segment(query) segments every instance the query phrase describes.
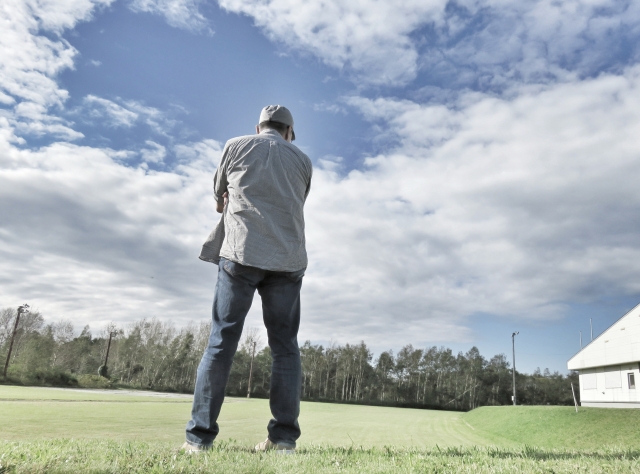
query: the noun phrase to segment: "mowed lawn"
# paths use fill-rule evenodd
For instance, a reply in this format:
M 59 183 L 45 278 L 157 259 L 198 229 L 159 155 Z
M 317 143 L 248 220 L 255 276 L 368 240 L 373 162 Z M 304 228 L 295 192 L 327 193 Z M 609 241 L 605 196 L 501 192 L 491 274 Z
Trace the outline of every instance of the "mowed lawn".
M 517 444 L 547 448 L 562 448 L 588 450 L 593 450 L 605 447 L 633 450 L 640 450 L 640 409 L 587 408 L 581 407 L 577 413 L 573 407 L 543 406 L 518 406 L 516 407 L 483 407 L 465 414 L 463 418 L 466 422 L 475 427 L 478 434 L 491 437 L 501 445 L 500 439 Z
M 229 398 L 223 407 L 220 421 L 221 433 L 212 450 L 194 456 L 180 451 L 191 404 L 191 396 L 119 391 L 72 390 L 0 386 L 0 473 L 297 473 L 510 473 L 640 473 L 639 410 L 582 409 L 577 414 L 572 407 L 485 407 L 468 413 L 315 403 L 303 403 L 300 421 L 303 433 L 295 456 L 252 452 L 252 446 L 265 438 L 269 411 L 267 401 Z
M 191 397 L 186 395 L 166 396 L 131 392 L 55 389 L 28 387 L 0 386 L 0 440 L 27 440 L 56 438 L 101 439 L 174 442 L 178 446 L 184 439 L 184 427 L 190 417 Z M 382 446 L 413 447 L 482 446 L 499 443 L 503 446 L 509 442 L 486 434 L 480 435 L 464 419 L 464 413 L 455 412 L 302 402 L 300 424 L 303 432 L 298 445 L 362 446 L 367 447 Z M 250 446 L 265 439 L 270 413 L 267 399 L 226 398 L 219 421 L 221 431 L 218 440 L 233 440 L 239 444 Z

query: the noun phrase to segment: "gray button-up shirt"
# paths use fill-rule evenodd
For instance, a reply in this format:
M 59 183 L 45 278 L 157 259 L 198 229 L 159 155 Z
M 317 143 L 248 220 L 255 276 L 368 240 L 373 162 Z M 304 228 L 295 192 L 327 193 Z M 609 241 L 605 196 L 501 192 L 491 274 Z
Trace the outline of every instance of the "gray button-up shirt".
M 220 256 L 241 264 L 274 271 L 298 271 L 308 266 L 305 243 L 303 207 L 310 188 L 312 173 L 312 164 L 309 158 L 295 146 L 283 139 L 276 130 L 264 130 L 258 135 L 241 136 L 230 140 L 226 143 L 219 166 L 214 177 L 214 198 L 219 202 L 225 192 L 229 192 L 229 200 L 220 223 L 211 235 L 203 248 L 200 259 L 217 262 Z

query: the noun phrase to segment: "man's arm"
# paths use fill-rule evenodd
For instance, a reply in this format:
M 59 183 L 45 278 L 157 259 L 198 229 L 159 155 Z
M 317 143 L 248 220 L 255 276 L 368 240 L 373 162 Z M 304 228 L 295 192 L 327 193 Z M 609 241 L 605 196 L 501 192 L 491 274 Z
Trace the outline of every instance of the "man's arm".
M 228 160 L 229 152 L 229 143 L 225 144 L 225 145 L 219 165 L 214 175 L 213 184 L 214 198 L 216 202 L 216 210 L 218 213 L 222 213 L 224 208 L 228 201 L 228 194 L 227 189 L 228 183 L 226 173 L 226 164 Z
M 218 213 L 222 213 L 224 209 L 228 202 L 228 192 L 226 192 L 222 195 L 222 199 L 218 200 L 216 204 L 216 210 Z
M 304 196 L 305 203 L 307 198 L 310 191 L 312 177 L 313 173 L 313 169 L 312 164 L 309 158 L 307 156 L 308 165 L 308 169 L 309 175 L 307 187 Z

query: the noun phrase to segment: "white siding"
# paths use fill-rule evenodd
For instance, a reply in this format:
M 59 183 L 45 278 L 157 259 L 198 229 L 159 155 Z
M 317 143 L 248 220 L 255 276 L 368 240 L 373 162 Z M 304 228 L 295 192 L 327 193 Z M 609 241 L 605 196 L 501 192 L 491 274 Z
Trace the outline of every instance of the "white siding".
M 620 366 L 599 367 L 590 369 L 581 370 L 579 375 L 580 385 L 580 389 L 581 405 L 585 406 L 600 407 L 631 407 L 640 408 L 640 398 L 637 394 L 638 390 L 629 388 L 628 378 L 628 374 L 634 374 L 636 386 L 640 380 L 640 372 L 638 363 L 633 364 L 624 364 Z
M 605 370 L 605 388 L 608 389 L 622 388 L 621 375 L 620 370 L 620 366 L 616 367 L 610 367 Z
M 597 377 L 595 372 L 591 373 L 587 373 L 580 376 L 580 385 L 583 390 L 593 390 L 597 389 Z
M 632 407 L 640 408 L 640 395 L 635 387 L 631 387 L 629 381 L 629 374 L 633 374 L 636 387 L 640 385 L 640 304 L 622 317 L 604 332 L 568 361 L 568 369 L 579 371 L 581 405 L 586 406 Z

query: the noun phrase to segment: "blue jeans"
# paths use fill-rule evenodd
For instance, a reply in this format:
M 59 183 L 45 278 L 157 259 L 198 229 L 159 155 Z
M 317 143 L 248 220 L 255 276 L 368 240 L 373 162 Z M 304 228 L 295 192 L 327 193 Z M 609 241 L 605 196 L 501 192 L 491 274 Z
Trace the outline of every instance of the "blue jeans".
M 223 401 L 233 358 L 241 336 L 245 318 L 251 306 L 255 290 L 260 294 L 262 300 L 263 318 L 268 334 L 268 341 L 273 359 L 270 390 L 270 408 L 273 417 L 267 425 L 268 436 L 271 441 L 287 447 L 294 447 L 301 431 L 298 424 L 301 384 L 301 365 L 297 337 L 300 319 L 300 291 L 305 269 L 295 272 L 275 272 L 242 265 L 222 258 L 219 264 L 218 277 L 213 306 L 212 327 L 208 345 L 198 366 L 191 419 L 186 426 L 186 440 L 191 444 L 203 447 L 209 447 L 219 432 L 217 421 Z

